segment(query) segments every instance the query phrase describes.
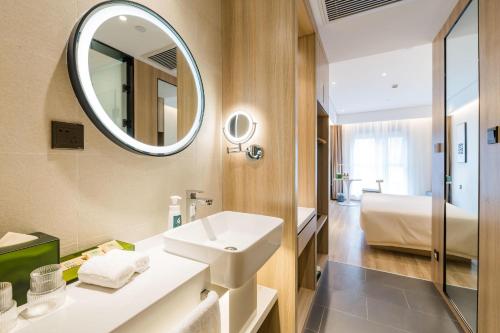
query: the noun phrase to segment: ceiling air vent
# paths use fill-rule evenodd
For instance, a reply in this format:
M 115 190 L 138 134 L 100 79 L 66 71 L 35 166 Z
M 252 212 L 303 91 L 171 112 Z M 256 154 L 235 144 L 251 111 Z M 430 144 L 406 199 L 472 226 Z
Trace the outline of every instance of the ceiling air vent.
M 177 48 L 175 47 L 158 53 L 151 56 L 149 56 L 149 59 L 171 70 L 173 70 L 177 68 Z
M 324 0 L 327 17 L 330 22 L 338 19 L 357 14 L 375 9 L 384 6 L 398 2 L 403 0 Z

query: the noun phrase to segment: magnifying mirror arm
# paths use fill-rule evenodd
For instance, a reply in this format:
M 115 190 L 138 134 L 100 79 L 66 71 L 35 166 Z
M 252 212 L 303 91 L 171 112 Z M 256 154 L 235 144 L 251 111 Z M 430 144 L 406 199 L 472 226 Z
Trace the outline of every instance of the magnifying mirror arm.
M 234 153 L 238 153 L 243 152 L 242 145 L 241 143 L 240 143 L 235 146 L 231 147 L 227 147 L 226 149 L 228 154 Z
M 264 155 L 264 151 L 262 146 L 255 144 L 250 145 L 250 146 L 243 150 L 242 148 L 242 144 L 240 143 L 235 146 L 226 148 L 228 154 L 235 153 L 246 153 L 247 157 L 254 160 L 258 160 L 262 159 Z

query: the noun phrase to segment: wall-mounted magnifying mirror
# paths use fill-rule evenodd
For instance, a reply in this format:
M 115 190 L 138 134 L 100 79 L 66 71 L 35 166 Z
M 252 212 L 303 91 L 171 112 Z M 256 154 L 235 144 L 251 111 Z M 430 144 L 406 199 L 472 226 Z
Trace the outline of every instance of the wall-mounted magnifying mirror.
M 202 124 L 204 109 L 204 95 L 201 77 L 195 61 L 185 42 L 169 23 L 159 15 L 144 6 L 128 1 L 113 0 L 103 3 L 94 7 L 87 12 L 76 25 L 69 40 L 68 51 L 68 65 L 71 81 L 81 106 L 99 130 L 115 143 L 133 152 L 156 156 L 165 156 L 177 153 L 186 148 L 194 139 Z
M 227 120 L 224 127 L 224 135 L 228 141 L 234 144 L 241 144 L 249 141 L 255 132 L 256 124 L 248 113 L 241 111 L 239 111 L 232 114 Z
M 473 332 L 477 332 L 478 280 L 478 268 L 479 180 L 479 110 L 478 23 L 478 0 L 472 0 L 445 40 L 446 54 L 446 88 L 445 149 L 446 153 L 445 166 L 446 173 L 445 198 L 445 291 L 449 299 Z
M 227 148 L 227 153 L 234 153 L 245 152 L 250 159 L 258 160 L 263 158 L 264 152 L 262 147 L 254 144 L 243 150 L 242 148 L 242 144 L 248 142 L 254 135 L 256 128 L 256 124 L 250 114 L 243 111 L 237 111 L 230 115 L 227 120 L 223 129 L 224 134 L 227 140 L 233 144 L 238 145 L 235 147 Z

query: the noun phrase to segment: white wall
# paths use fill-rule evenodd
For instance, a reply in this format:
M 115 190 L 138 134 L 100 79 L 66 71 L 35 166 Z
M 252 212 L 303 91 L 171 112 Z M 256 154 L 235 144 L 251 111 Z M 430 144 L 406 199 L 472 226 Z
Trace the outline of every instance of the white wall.
M 478 174 L 479 156 L 478 152 L 479 146 L 479 118 L 478 101 L 476 100 L 452 112 L 451 118 L 451 165 L 453 178 L 452 181 L 451 192 L 452 204 L 464 209 L 473 215 L 477 215 L 478 209 Z M 467 122 L 467 136 L 466 163 L 460 163 L 456 161 L 457 124 Z
M 202 127 L 192 145 L 177 155 L 161 158 L 142 156 L 126 151 L 110 141 L 92 124 L 79 105 L 70 83 L 66 62 L 66 46 L 69 35 L 79 17 L 100 0 L 36 0 L 2 0 L 0 15 L 0 98 L 2 105 L 0 127 L 0 235 L 7 231 L 15 231 L 25 233 L 40 231 L 60 237 L 63 255 L 113 239 L 136 241 L 161 232 L 167 228 L 169 196 L 175 194 L 185 195 L 185 189 L 195 188 L 206 190 L 206 196 L 214 199 L 214 205 L 198 210 L 203 215 L 220 211 L 222 206 L 221 110 L 222 89 L 221 0 L 204 0 L 188 4 L 183 0 L 161 1 L 140 0 L 171 23 L 187 43 L 196 60 L 202 76 L 206 97 L 206 108 Z M 50 149 L 50 120 L 82 123 L 85 127 L 85 151 L 63 151 Z

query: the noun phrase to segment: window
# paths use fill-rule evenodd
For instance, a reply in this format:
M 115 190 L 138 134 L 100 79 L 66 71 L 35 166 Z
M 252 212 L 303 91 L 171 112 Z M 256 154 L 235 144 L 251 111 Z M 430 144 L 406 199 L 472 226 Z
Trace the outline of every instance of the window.
M 360 197 L 363 188 L 377 188 L 376 179 L 383 179 L 382 187 L 383 193 L 407 195 L 423 195 L 430 190 L 431 176 L 431 119 L 417 119 L 415 120 L 403 120 L 356 124 L 343 126 L 343 142 L 344 172 L 349 172 L 351 178 L 358 178 L 362 181 L 352 183 L 351 193 L 354 198 Z

